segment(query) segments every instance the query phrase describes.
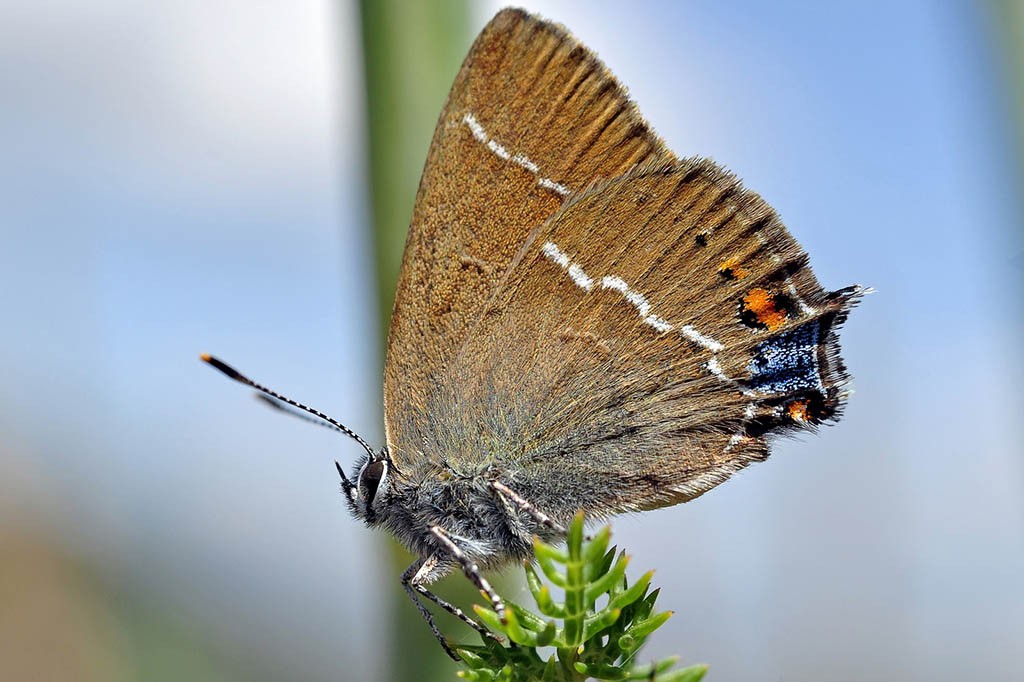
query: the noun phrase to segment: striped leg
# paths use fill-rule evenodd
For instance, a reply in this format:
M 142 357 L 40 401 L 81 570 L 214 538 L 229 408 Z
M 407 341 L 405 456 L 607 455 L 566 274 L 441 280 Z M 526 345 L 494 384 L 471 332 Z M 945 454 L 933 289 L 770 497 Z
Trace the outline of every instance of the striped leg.
M 445 547 L 449 553 L 459 564 L 467 578 L 489 598 L 493 608 L 503 623 L 507 622 L 505 605 L 502 599 L 480 572 L 479 568 L 450 537 L 445 530 L 435 525 L 430 528 L 431 533 L 435 535 Z
M 491 481 L 490 486 L 501 496 L 513 502 L 522 510 L 526 512 L 538 523 L 549 529 L 562 535 L 566 534 L 567 530 L 533 505 L 527 500 L 523 498 L 501 482 L 495 481 Z
M 406 569 L 401 576 L 402 585 L 406 592 L 416 605 L 421 614 L 427 622 L 433 633 L 447 653 L 455 660 L 460 660 L 458 656 L 450 647 L 444 637 L 434 623 L 432 615 L 416 597 L 416 593 L 420 594 L 461 620 L 482 635 L 500 642 L 504 640 L 489 631 L 486 627 L 469 617 L 460 609 L 429 591 L 424 584 L 430 575 L 437 569 L 439 562 L 437 555 L 433 555 L 427 559 L 419 559 Z
M 497 492 L 499 496 L 507 500 L 511 500 L 514 504 L 527 513 L 538 523 L 547 528 L 561 535 L 567 535 L 567 529 L 540 510 L 536 508 L 533 504 L 502 483 L 497 481 L 491 481 L 490 485 Z M 590 535 L 584 535 L 584 540 L 588 541 L 592 539 Z
M 418 559 L 401 574 L 401 583 L 407 594 L 416 606 L 437 640 L 447 655 L 456 661 L 461 661 L 461 657 L 452 650 L 447 640 L 438 629 L 430 612 L 417 597 L 417 590 L 413 585 L 414 581 L 423 573 L 422 569 L 426 562 L 422 559 Z

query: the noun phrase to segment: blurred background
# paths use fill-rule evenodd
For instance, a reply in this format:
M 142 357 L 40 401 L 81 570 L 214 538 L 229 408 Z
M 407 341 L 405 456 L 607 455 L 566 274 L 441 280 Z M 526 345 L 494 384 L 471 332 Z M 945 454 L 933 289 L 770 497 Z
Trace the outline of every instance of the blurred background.
M 382 441 L 380 388 L 384 321 L 420 169 L 448 87 L 474 36 L 501 4 L 452 2 L 420 7 L 400 2 L 156 2 L 46 0 L 0 6 L 0 677 L 26 680 L 450 680 L 455 673 L 398 585 L 405 558 L 390 539 L 370 533 L 347 516 L 332 461 L 352 462 L 356 444 L 271 413 L 196 359 L 199 351 L 214 352 L 263 382 L 336 416 L 375 443 Z M 841 338 L 857 386 L 843 422 L 813 438 L 777 445 L 774 457 L 691 504 L 616 521 L 616 540 L 632 552 L 637 571 L 656 568 L 662 607 L 678 611 L 642 655 L 711 663 L 708 680 L 1019 680 L 1024 664 L 1024 475 L 1021 385 L 1023 8 L 1016 3 L 589 2 L 523 2 L 568 27 L 616 72 L 655 129 L 679 155 L 708 155 L 735 171 L 779 210 L 828 289 L 859 282 L 879 290 L 852 314 Z M 473 594 L 454 576 L 438 590 L 466 605 Z M 513 598 L 524 596 L 517 571 L 510 571 L 502 587 Z M 442 630 L 470 641 L 464 626 L 441 614 Z

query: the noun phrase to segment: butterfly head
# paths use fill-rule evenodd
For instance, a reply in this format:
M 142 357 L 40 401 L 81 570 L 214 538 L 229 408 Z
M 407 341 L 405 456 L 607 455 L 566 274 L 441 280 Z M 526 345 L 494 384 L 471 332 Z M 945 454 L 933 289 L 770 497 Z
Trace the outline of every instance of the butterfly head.
M 385 448 L 379 453 L 362 457 L 356 464 L 354 474 L 355 486 L 349 483 L 346 491 L 353 514 L 371 524 L 376 523 L 392 497 L 390 472 L 394 468 Z M 343 479 L 344 486 L 348 479 Z

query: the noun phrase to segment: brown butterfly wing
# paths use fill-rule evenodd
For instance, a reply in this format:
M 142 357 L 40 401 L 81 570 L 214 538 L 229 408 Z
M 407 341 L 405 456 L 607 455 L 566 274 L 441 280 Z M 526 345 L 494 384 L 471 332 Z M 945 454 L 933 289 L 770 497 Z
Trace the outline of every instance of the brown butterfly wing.
M 835 331 L 855 297 L 853 290 L 827 294 L 816 281 L 801 250 L 768 205 L 711 162 L 697 160 L 648 166 L 579 194 L 529 238 L 433 396 L 427 409 L 435 418 L 424 446 L 472 471 L 492 466 L 511 473 L 518 491 L 529 499 L 546 501 L 546 511 L 566 517 L 581 506 L 593 514 L 658 507 L 696 497 L 751 462 L 768 456 L 767 436 L 810 427 L 836 417 L 844 399 L 845 373 L 841 365 Z
M 437 126 L 418 193 L 398 283 L 388 345 L 384 387 L 387 445 L 399 467 L 429 453 L 423 448 L 434 418 L 428 404 L 449 364 L 531 230 L 545 222 L 573 191 L 581 190 L 595 179 L 617 177 L 643 161 L 673 158 L 643 122 L 623 90 L 596 57 L 561 28 L 517 10 L 503 10 L 481 32 L 459 72 Z

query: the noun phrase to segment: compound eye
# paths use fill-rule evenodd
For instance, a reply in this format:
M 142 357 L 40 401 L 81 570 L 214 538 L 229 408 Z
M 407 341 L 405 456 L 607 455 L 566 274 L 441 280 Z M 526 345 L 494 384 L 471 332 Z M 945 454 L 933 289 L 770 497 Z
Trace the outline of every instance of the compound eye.
M 358 484 L 359 492 L 367 506 L 371 505 L 380 484 L 386 473 L 386 462 L 383 460 L 375 460 L 366 464 L 360 473 Z

